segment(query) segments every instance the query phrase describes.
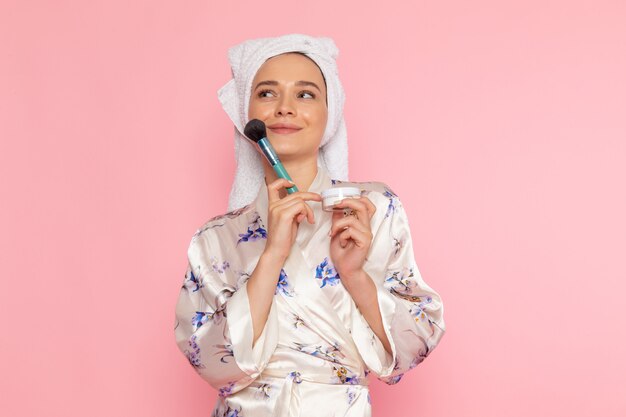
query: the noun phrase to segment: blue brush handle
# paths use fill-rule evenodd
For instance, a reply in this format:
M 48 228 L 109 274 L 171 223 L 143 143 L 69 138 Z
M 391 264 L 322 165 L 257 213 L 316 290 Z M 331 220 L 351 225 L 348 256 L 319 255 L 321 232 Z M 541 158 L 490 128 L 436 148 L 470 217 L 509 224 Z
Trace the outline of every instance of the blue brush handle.
M 284 178 L 292 182 L 293 182 L 291 178 L 280 161 L 279 161 L 274 165 L 273 166 L 274 170 L 280 178 Z M 287 188 L 287 193 L 290 194 L 298 191 L 297 187 L 294 184 L 294 186 Z
M 283 178 L 293 182 L 293 181 L 280 161 L 272 146 L 267 138 L 261 138 L 257 143 L 260 148 L 263 152 L 279 178 Z M 287 188 L 287 193 L 290 194 L 299 191 L 295 184 L 294 186 Z

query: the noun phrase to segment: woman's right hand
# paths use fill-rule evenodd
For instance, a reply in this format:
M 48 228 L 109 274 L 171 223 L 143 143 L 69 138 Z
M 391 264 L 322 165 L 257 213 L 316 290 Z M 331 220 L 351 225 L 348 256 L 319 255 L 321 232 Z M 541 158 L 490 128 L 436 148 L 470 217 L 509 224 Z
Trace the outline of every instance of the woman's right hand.
M 310 200 L 321 202 L 322 200 L 321 195 L 317 193 L 297 191 L 280 199 L 279 192 L 280 188 L 290 188 L 294 184 L 283 178 L 279 178 L 267 186 L 268 190 L 268 221 L 267 240 L 265 252 L 282 259 L 286 259 L 290 252 L 296 237 L 299 224 L 306 217 L 309 223 L 313 224 L 315 222 L 313 210 L 305 201 Z

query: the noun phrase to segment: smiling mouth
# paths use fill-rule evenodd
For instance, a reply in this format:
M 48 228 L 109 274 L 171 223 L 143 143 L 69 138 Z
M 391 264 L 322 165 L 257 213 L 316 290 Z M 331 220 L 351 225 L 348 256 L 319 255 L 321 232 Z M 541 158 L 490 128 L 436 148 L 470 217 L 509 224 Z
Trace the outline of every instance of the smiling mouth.
M 302 129 L 296 128 L 287 128 L 281 127 L 279 128 L 268 128 L 273 132 L 279 134 L 291 134 L 297 132 Z

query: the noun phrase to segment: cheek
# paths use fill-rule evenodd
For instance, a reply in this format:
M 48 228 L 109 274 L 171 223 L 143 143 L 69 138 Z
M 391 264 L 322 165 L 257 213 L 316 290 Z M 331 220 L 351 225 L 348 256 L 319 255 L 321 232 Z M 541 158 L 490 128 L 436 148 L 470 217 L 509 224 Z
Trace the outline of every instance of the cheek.
M 326 109 L 325 109 L 319 113 L 319 123 L 321 130 L 322 134 L 323 133 L 326 127 L 328 115 Z
M 311 109 L 310 116 L 310 120 L 322 133 L 325 129 L 327 121 L 327 111 L 325 107 L 321 108 Z
M 248 115 L 250 120 L 255 118 L 263 120 L 268 113 L 271 112 L 271 109 L 259 102 L 251 101 L 248 110 Z

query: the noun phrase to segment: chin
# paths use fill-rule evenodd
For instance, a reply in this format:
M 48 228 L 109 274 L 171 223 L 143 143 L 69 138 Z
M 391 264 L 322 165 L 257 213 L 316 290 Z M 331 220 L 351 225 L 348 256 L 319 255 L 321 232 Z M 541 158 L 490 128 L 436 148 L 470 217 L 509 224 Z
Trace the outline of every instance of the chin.
M 271 139 L 270 142 L 278 155 L 283 153 L 288 154 L 292 154 L 302 150 L 302 140 L 296 137 L 285 137 L 283 138 L 275 139 Z
M 300 156 L 300 152 L 296 149 L 283 149 L 285 148 L 278 149 L 274 148 L 278 156 L 281 161 L 289 160 Z

